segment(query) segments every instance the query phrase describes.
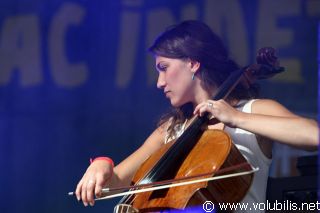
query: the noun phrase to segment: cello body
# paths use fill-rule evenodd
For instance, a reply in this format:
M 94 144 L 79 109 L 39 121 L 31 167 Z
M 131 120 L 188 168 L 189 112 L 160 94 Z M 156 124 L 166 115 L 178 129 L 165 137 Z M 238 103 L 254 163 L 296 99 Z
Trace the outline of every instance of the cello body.
M 124 206 L 129 206 L 132 212 L 158 212 L 173 209 L 183 209 L 187 207 L 201 205 L 208 200 L 214 203 L 223 202 L 227 202 L 231 203 L 238 202 L 244 197 L 250 186 L 254 174 L 248 174 L 250 175 L 240 176 L 212 181 L 164 189 L 136 194 L 131 197 Z M 206 130 L 201 135 L 196 144 L 187 156 L 182 162 L 174 166 L 175 162 L 171 162 L 172 171 L 166 178 L 172 178 L 177 179 L 190 176 L 194 176 L 209 172 L 213 177 L 215 172 L 221 169 L 229 167 L 246 161 L 239 151 L 232 142 L 230 136 L 226 133 L 220 130 Z M 153 155 L 147 159 L 136 173 L 133 179 L 134 184 L 140 183 L 151 168 L 153 168 L 166 151 L 167 152 L 175 142 L 171 142 L 163 146 Z M 126 207 L 125 210 L 116 212 L 130 212 Z

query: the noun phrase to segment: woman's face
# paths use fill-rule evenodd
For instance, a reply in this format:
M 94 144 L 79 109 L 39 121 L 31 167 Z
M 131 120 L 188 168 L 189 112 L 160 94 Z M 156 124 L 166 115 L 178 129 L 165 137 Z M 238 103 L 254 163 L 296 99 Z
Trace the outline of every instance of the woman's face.
M 192 69 L 192 64 L 191 60 L 185 60 L 168 58 L 160 56 L 156 56 L 156 68 L 159 74 L 157 83 L 157 87 L 163 91 L 168 99 L 169 98 L 172 106 L 177 107 L 181 106 L 186 103 L 193 101 L 194 89 L 194 83 L 192 79 L 193 70 Z

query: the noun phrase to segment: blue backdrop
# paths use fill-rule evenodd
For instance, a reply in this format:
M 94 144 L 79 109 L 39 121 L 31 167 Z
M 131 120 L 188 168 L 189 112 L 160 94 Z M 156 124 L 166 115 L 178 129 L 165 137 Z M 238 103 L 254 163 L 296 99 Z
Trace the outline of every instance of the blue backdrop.
M 290 0 L 224 1 L 212 0 L 188 1 L 169 0 L 147 1 L 141 0 L 101 1 L 71 1 L 53 0 L 43 1 L 3 0 L 0 4 L 0 164 L 1 168 L 0 183 L 0 212 L 111 212 L 116 200 L 98 202 L 95 207 L 84 207 L 73 198 L 67 196 L 67 192 L 74 190 L 77 183 L 88 166 L 90 157 L 108 155 L 118 163 L 138 147 L 156 126 L 158 119 L 169 108 L 169 103 L 155 85 L 157 74 L 154 68 L 153 60 L 146 50 L 158 33 L 164 30 L 166 26 L 188 19 L 198 19 L 207 23 L 223 38 L 234 58 L 243 66 L 254 62 L 256 50 L 263 46 L 272 46 L 276 48 L 282 65 L 287 68 L 287 72 L 272 80 L 261 82 L 262 96 L 276 99 L 296 113 L 316 118 L 317 110 L 317 28 L 320 15 L 320 2 L 313 0 Z

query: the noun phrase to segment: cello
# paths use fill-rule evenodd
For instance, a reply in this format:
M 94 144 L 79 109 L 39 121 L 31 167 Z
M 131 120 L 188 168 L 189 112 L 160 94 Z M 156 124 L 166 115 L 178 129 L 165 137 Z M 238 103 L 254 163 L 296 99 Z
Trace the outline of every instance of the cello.
M 164 145 L 155 153 L 148 158 L 140 167 L 132 180 L 133 186 L 130 187 L 129 195 L 124 196 L 120 202 L 115 208 L 114 212 L 118 213 L 123 212 L 161 212 L 173 209 L 184 209 L 190 206 L 201 205 L 206 201 L 212 201 L 213 203 L 224 202 L 232 203 L 239 202 L 245 195 L 249 188 L 253 178 L 254 171 L 233 143 L 229 135 L 221 130 L 204 130 L 202 127 L 208 123 L 210 116 L 207 112 L 204 116 L 194 116 L 183 134 L 175 141 Z M 232 73 L 223 84 L 219 87 L 218 92 L 214 95 L 213 100 L 225 99 L 237 84 L 241 83 L 248 87 L 257 79 L 266 79 L 285 70 L 279 66 L 274 48 L 263 48 L 259 50 L 256 60 L 258 63 L 243 68 Z M 173 186 L 176 181 L 186 182 L 190 182 L 191 179 L 194 183 L 186 185 L 182 185 L 173 187 L 161 187 L 169 183 Z M 229 178 L 219 178 L 213 181 L 206 181 L 223 175 Z M 109 198 L 113 196 L 106 196 L 97 200 Z M 112 190 L 122 190 L 125 188 L 120 187 Z M 200 181 L 194 181 L 196 179 L 200 179 Z M 113 191 L 108 189 L 104 191 Z

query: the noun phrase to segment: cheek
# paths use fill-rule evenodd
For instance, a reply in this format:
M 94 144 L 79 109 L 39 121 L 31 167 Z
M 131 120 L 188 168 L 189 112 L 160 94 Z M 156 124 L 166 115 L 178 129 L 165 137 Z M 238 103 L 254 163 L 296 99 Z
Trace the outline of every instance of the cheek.
M 167 81 L 175 83 L 178 79 L 179 81 L 179 73 L 177 71 L 173 70 L 171 72 L 167 72 L 166 75 Z
M 186 93 L 187 95 L 189 91 L 190 81 L 191 83 L 191 76 L 189 79 L 188 76 L 185 72 L 181 71 L 183 72 L 176 72 L 171 74 L 170 77 L 170 85 L 173 90 L 174 88 L 174 94 L 181 98 L 186 97 Z
M 184 70 L 180 68 L 177 68 L 173 70 L 172 71 L 167 73 L 167 77 L 168 81 L 169 81 L 175 85 L 181 85 L 181 86 L 185 84 L 187 80 L 187 76 L 185 70 Z

